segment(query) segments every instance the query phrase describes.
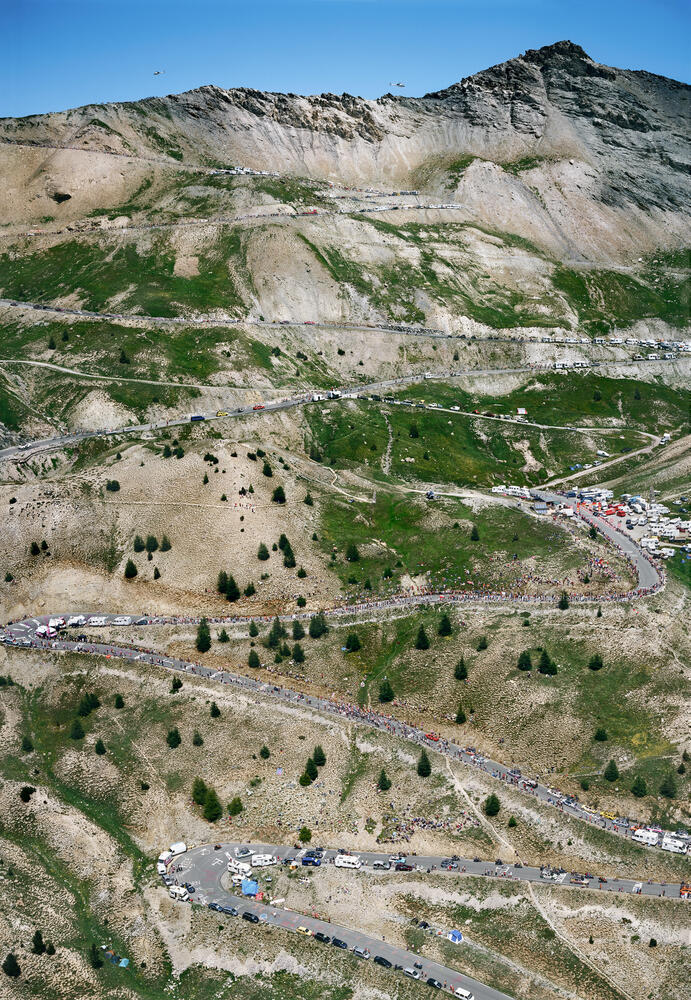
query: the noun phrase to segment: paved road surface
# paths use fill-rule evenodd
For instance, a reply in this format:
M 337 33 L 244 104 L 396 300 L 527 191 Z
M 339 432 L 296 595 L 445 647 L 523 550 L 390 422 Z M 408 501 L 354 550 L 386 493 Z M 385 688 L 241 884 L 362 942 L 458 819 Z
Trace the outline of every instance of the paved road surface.
M 337 937 L 348 945 L 349 952 L 355 947 L 367 948 L 373 957 L 379 954 L 401 970 L 381 968 L 382 975 L 403 975 L 402 969 L 411 967 L 417 961 L 421 966 L 420 977 L 423 984 L 430 976 L 445 985 L 449 994 L 460 988 L 470 991 L 476 1000 L 508 1000 L 507 995 L 449 968 L 355 929 L 234 895 L 223 888 L 221 881 L 227 870 L 227 859 L 230 855 L 230 845 L 224 845 L 220 851 L 208 846 L 194 849 L 174 859 L 184 870 L 175 877 L 181 882 L 188 882 L 196 886 L 197 890 L 191 897 L 192 902 L 207 906 L 211 903 L 237 908 L 241 914 L 248 911 L 257 914 L 264 923 L 294 931 L 300 926 L 325 934 L 330 938 Z M 314 940 L 312 944 L 315 949 L 334 947 Z M 224 919 L 242 919 L 237 917 L 228 916 Z M 261 870 L 271 872 L 271 868 Z

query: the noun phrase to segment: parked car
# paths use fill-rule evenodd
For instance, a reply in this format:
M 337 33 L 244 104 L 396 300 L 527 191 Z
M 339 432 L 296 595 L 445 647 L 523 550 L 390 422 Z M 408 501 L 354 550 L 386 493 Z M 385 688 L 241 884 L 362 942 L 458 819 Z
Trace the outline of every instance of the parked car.
M 373 960 L 373 962 L 385 968 L 391 968 L 392 964 L 389 960 L 382 956 L 376 955 Z
M 336 937 L 333 937 L 331 943 L 334 946 L 340 949 L 347 950 L 348 946 L 346 942 Z
M 249 911 L 244 911 L 242 914 L 242 919 L 249 921 L 247 922 L 258 923 L 260 918 L 255 914 Z

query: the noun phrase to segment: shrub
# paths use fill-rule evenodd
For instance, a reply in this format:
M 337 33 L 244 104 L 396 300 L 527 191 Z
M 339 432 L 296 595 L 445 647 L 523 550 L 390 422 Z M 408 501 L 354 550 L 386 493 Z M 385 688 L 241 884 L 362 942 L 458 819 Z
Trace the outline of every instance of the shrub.
M 310 843 L 312 836 L 312 831 L 308 827 L 304 826 L 300 829 L 298 836 L 299 840 L 303 843 Z
M 171 693 L 175 693 L 182 688 L 183 684 L 182 680 L 178 677 L 174 677 L 171 684 Z
M 428 777 L 431 773 L 431 764 L 425 750 L 423 749 L 418 760 L 417 767 L 417 774 L 421 777 Z
M 30 554 L 33 556 L 38 556 L 41 550 L 37 542 L 33 540 L 30 547 Z
M 299 784 L 303 787 L 307 787 L 312 784 L 312 780 L 309 775 L 305 772 L 300 776 L 299 780 Z
M 304 499 L 304 503 L 308 506 L 313 506 L 313 499 L 310 493 L 308 491 Z
M 20 800 L 25 803 L 28 803 L 36 790 L 34 786 L 22 786 L 19 793 Z
M 158 568 L 159 567 L 154 567 L 153 579 L 156 580 L 160 579 L 161 574 Z
M 116 492 L 120 490 L 120 486 L 119 481 L 115 480 L 108 480 L 106 483 L 106 490 L 112 492 Z
M 87 717 L 90 713 L 100 707 L 100 701 L 94 692 L 90 692 L 83 695 L 77 707 L 77 714 L 83 718 Z
M 46 946 L 40 929 L 37 929 L 33 935 L 31 951 L 35 954 L 40 955 L 46 951 Z
M 306 605 L 306 598 L 302 596 L 299 596 L 296 601 L 297 606 L 300 608 L 304 608 Z
M 305 569 L 301 566 L 298 571 L 297 573 L 297 577 L 301 579 L 303 579 L 307 577 L 307 573 Z
M 29 737 L 25 735 L 22 739 L 21 746 L 22 752 L 27 753 L 31 753 L 34 749 L 34 745 L 32 741 Z
M 476 646 L 477 651 L 482 651 L 488 648 L 488 641 L 486 636 L 482 636 L 478 642 L 477 648 Z
M 199 732 L 195 730 L 192 740 L 192 744 L 198 747 L 203 746 L 204 742 L 203 738 Z
M 200 806 L 203 806 L 206 800 L 207 792 L 207 787 L 205 782 L 200 778 L 195 778 L 192 787 L 192 798 L 194 803 Z
M 602 658 L 599 654 L 594 654 L 590 659 L 588 665 L 589 669 L 594 671 L 598 671 L 603 668 L 604 664 Z
M 267 547 L 264 543 L 260 543 L 257 554 L 257 558 L 261 561 L 265 561 L 269 559 L 270 555 L 269 551 Z
M 316 765 L 313 759 L 309 757 L 306 763 L 305 772 L 310 778 L 313 782 L 318 776 L 318 770 Z
M 274 475 L 271 467 L 268 461 L 264 461 L 262 471 L 264 476 L 270 478 Z
M 259 754 L 262 759 L 268 759 L 270 756 L 270 752 L 267 746 L 263 745 L 260 750 Z
M 496 816 L 500 810 L 500 802 L 496 794 L 492 793 L 487 798 L 483 806 L 483 810 L 488 817 Z

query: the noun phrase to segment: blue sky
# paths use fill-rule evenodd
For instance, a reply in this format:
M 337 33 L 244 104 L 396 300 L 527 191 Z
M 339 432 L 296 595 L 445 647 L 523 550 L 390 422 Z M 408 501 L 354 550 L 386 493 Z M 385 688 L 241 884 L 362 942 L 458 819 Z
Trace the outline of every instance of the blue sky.
M 472 73 L 523 52 L 567 37 L 581 45 L 595 60 L 624 68 L 642 69 L 689 81 L 689 39 L 691 35 L 691 5 L 685 0 L 377 0 L 73 0 L 0 0 L 0 35 L 3 39 L 3 56 L 0 66 L 0 116 L 20 116 L 77 106 L 180 92 L 208 83 L 299 93 L 349 92 L 373 99 L 388 91 L 395 80 L 407 84 L 399 93 L 415 96 L 444 87 Z

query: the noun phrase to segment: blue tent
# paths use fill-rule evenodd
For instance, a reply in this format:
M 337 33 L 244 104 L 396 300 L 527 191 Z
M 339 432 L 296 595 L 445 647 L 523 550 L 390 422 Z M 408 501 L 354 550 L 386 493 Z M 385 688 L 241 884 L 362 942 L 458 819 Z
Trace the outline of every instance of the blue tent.
M 447 936 L 448 940 L 455 944 L 461 943 L 463 940 L 463 934 L 458 930 L 450 930 Z
M 241 888 L 243 895 L 248 896 L 255 896 L 258 894 L 259 890 L 258 882 L 250 879 L 242 879 Z

